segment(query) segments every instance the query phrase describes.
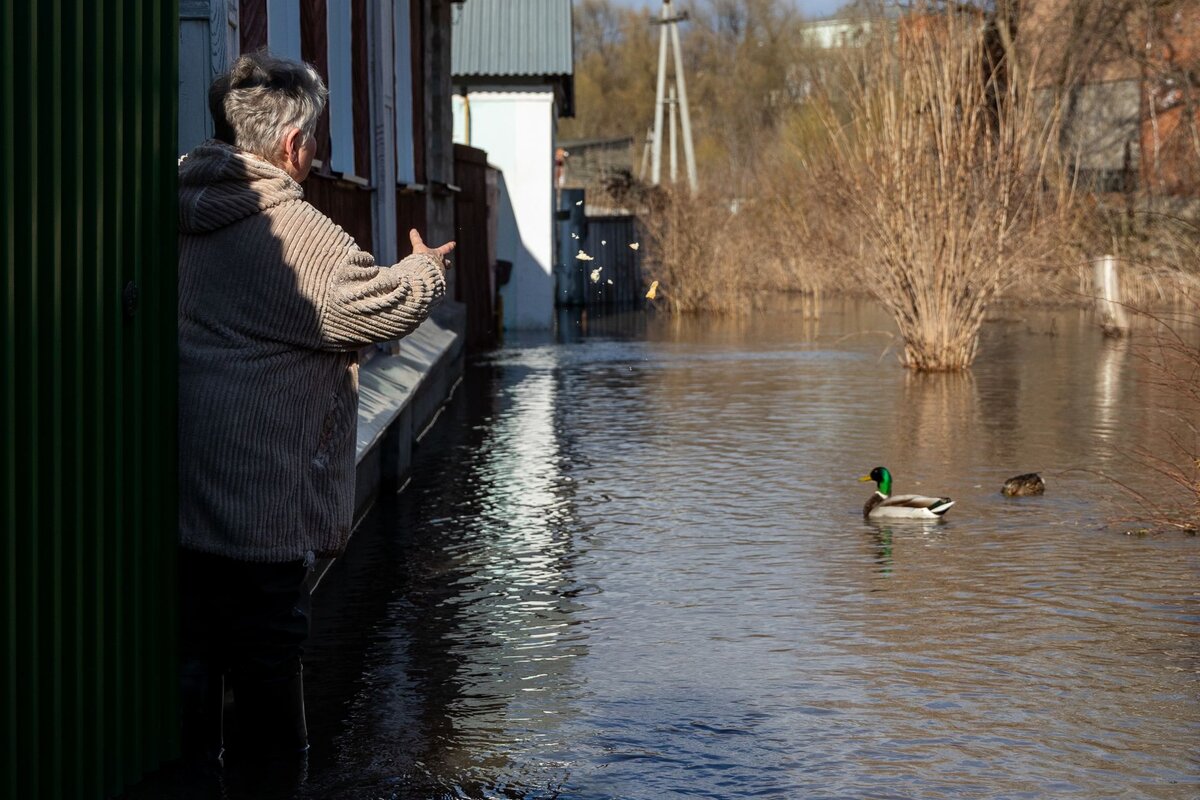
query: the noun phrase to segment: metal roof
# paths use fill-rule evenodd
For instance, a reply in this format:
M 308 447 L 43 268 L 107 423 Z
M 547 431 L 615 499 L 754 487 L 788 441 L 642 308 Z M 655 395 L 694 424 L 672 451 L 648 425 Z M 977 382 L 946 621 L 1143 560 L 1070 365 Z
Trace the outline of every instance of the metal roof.
M 572 0 L 468 0 L 452 9 L 452 74 L 455 78 L 471 76 L 573 76 Z

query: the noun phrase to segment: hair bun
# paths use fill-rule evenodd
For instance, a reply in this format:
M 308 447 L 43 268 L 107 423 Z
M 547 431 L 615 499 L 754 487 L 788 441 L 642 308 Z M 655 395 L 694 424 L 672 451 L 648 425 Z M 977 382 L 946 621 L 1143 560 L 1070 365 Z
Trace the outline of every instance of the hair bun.
M 262 57 L 265 53 L 257 57 L 249 55 L 242 55 L 234 62 L 229 72 L 230 89 L 252 88 L 266 86 L 271 83 L 271 75 Z

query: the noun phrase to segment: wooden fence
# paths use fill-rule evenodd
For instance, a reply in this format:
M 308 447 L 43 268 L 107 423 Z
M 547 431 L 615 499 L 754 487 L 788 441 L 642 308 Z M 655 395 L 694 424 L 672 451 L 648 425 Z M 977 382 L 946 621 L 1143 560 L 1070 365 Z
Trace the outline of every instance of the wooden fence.
M 465 345 L 471 352 L 495 346 L 497 326 L 494 301 L 496 292 L 489 218 L 489 203 L 487 183 L 487 154 L 481 150 L 456 144 L 454 148 L 455 182 L 460 190 L 455 198 L 455 232 L 456 248 L 451 257 L 454 267 L 455 299 L 465 304 L 467 316 Z

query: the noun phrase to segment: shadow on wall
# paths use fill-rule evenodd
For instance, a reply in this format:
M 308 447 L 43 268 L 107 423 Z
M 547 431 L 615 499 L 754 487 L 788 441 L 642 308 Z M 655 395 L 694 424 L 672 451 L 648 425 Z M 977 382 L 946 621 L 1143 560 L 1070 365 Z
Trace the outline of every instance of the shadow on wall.
M 503 311 L 503 325 L 505 330 L 550 330 L 553 324 L 554 296 L 554 282 L 550 266 L 540 264 L 536 257 L 524 244 L 503 171 L 497 170 L 497 213 L 496 260 L 508 261 L 513 265 L 510 278 L 499 290 Z

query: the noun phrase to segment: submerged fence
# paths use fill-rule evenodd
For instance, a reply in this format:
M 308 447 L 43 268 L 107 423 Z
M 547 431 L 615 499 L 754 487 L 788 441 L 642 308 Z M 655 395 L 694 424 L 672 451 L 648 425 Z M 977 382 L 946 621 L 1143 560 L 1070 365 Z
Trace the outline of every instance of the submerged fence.
M 175 642 L 176 130 L 178 3 L 153 0 L 17 0 L 0 15 L 0 206 L 5 276 L 0 288 L 0 355 L 5 373 L 0 393 L 0 518 L 3 522 L 3 670 L 0 706 L 0 796 L 92 798 L 113 795 L 175 753 L 178 723 Z
M 644 291 L 641 272 L 640 245 L 636 218 L 631 216 L 587 217 L 586 235 L 583 239 L 583 249 L 595 260 L 585 263 L 586 279 L 584 286 L 584 305 L 590 309 L 630 309 L 642 306 Z M 636 251 L 630 245 L 639 245 Z
M 592 310 L 627 310 L 641 307 L 644 302 L 639 225 L 636 217 L 631 215 L 607 216 L 586 216 L 583 209 L 584 191 L 577 189 L 560 190 L 557 228 L 556 303 L 559 307 L 582 307 Z

